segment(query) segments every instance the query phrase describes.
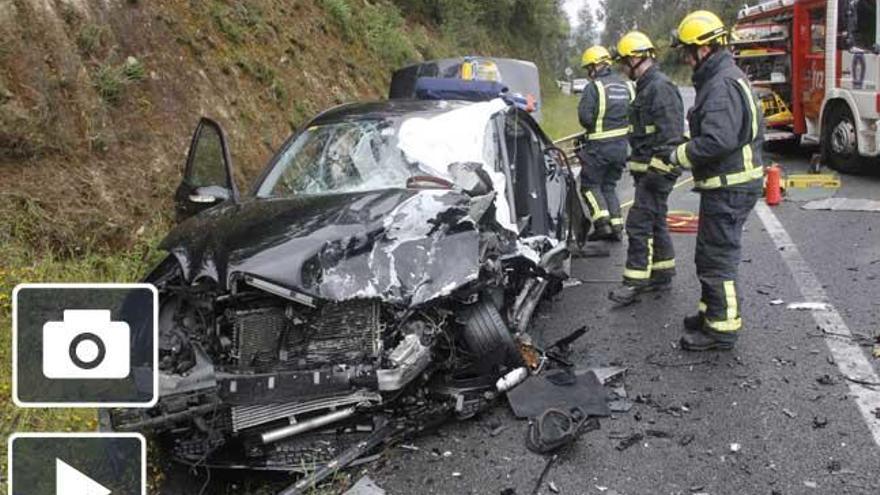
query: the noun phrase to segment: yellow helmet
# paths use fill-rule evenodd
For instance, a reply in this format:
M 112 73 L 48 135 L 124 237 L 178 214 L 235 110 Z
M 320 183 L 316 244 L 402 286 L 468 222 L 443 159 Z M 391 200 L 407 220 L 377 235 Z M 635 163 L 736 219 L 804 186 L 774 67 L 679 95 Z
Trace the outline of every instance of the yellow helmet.
M 638 31 L 630 31 L 623 36 L 619 41 L 617 45 L 617 57 L 655 57 L 655 48 L 649 37 L 643 33 Z
M 599 45 L 594 45 L 585 50 L 582 55 L 581 64 L 582 67 L 586 67 L 590 65 L 605 63 L 611 63 L 611 56 L 607 49 Z
M 716 14 L 703 10 L 691 12 L 682 20 L 677 29 L 673 34 L 673 44 L 694 45 L 700 46 L 707 45 L 714 41 L 725 44 L 727 40 L 727 31 L 722 21 Z

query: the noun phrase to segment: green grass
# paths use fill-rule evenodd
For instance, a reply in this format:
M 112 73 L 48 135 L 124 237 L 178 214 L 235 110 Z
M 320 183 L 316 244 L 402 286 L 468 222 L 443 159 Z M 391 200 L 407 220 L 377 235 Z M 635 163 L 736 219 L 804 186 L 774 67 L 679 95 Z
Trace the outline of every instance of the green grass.
M 552 87 L 544 91 L 542 98 L 543 102 L 541 127 L 548 135 L 552 139 L 558 139 L 579 132 L 583 131 L 578 120 L 577 111 L 577 107 L 579 100 L 579 96 L 569 95 L 563 95 L 556 87 Z

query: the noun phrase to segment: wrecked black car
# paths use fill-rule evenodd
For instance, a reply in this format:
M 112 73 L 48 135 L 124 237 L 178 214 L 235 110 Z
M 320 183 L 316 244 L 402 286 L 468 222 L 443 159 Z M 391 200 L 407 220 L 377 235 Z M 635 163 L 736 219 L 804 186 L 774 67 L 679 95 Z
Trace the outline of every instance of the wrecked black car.
M 467 418 L 491 404 L 497 395 L 496 380 L 514 369 L 541 366 L 540 340 L 528 330 L 537 302 L 560 288 L 570 260 L 567 242 L 573 217 L 581 214 L 569 166 L 528 113 L 497 99 L 483 102 L 397 100 L 339 106 L 320 115 L 289 139 L 267 166 L 250 194 L 241 198 L 235 186 L 224 133 L 216 122 L 203 118 L 194 134 L 183 181 L 176 195 L 179 224 L 161 244 L 169 256 L 145 278 L 160 291 L 160 401 L 151 409 L 113 409 L 103 415 L 104 426 L 113 430 L 146 432 L 177 461 L 214 467 L 287 470 L 343 467 L 387 440 L 412 435 L 452 417 Z

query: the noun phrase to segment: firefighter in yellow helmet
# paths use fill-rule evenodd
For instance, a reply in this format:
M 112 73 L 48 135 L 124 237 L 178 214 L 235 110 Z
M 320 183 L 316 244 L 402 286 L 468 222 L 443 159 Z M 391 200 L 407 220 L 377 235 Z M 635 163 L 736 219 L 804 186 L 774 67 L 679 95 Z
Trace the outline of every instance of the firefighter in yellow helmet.
M 694 70 L 692 79 L 696 90 L 695 104 L 689 116 L 691 140 L 678 146 L 666 159 L 670 165 L 692 170 L 694 187 L 700 194 L 699 222 L 695 254 L 696 270 L 701 286 L 701 297 L 697 314 L 684 319 L 685 333 L 681 340 L 682 349 L 697 351 L 733 348 L 742 325 L 737 280 L 743 225 L 756 203 L 762 188 L 762 149 L 764 125 L 761 109 L 746 76 L 735 64 L 733 56 L 726 48 L 728 33 L 719 17 L 709 11 L 696 11 L 686 16 L 673 34 L 673 45 L 682 50 L 685 60 Z
M 679 173 L 675 168 L 663 162 L 672 150 L 683 141 L 684 129 L 683 103 L 677 88 L 660 69 L 655 58 L 655 47 L 647 35 L 633 30 L 621 38 L 617 46 L 617 59 L 622 71 L 636 83 L 636 94 L 630 115 L 631 134 L 629 140 L 631 151 L 628 167 L 635 181 L 635 195 L 633 204 L 627 215 L 626 228 L 628 239 L 627 257 L 621 285 L 610 292 L 609 298 L 619 304 L 626 305 L 637 301 L 639 294 L 648 291 L 664 290 L 670 287 L 675 271 L 675 255 L 666 220 L 668 199 Z
M 621 177 L 626 163 L 629 107 L 633 95 L 627 83 L 611 69 L 613 61 L 607 49 L 599 45 L 590 47 L 583 52 L 582 65 L 591 81 L 584 89 L 578 108 L 579 119 L 586 132 L 577 153 L 582 165 L 580 177 L 581 190 L 594 229 L 587 240 L 603 240 L 620 241 L 623 227 L 620 203 L 616 193 L 616 186 Z

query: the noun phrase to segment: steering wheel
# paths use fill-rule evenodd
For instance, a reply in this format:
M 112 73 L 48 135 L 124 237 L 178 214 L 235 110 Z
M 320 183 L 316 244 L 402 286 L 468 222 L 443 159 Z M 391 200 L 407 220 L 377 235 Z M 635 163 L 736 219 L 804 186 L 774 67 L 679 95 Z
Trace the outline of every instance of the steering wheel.
M 427 175 L 415 175 L 407 178 L 406 183 L 406 188 L 417 189 L 430 189 L 434 188 L 445 189 L 452 189 L 454 184 L 445 179 L 439 177 Z

